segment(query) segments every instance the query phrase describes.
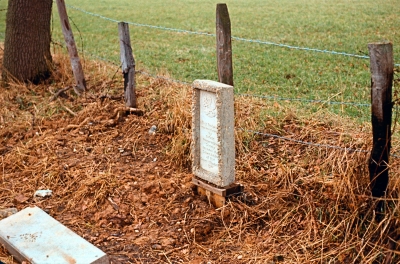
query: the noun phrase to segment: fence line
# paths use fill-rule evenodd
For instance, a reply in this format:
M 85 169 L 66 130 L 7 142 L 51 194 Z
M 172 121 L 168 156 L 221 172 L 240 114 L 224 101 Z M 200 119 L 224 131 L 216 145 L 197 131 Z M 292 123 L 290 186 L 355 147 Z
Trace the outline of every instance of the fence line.
M 361 55 L 335 51 L 318 49 L 314 48 L 302 47 L 291 45 L 259 40 L 255 39 L 248 39 L 239 37 L 231 36 L 232 40 L 243 41 L 243 42 L 254 43 L 265 45 L 270 45 L 285 48 L 297 50 L 316 52 L 334 55 L 338 55 L 351 57 L 363 59 L 370 59 L 370 57 L 366 55 Z M 204 32 L 200 32 L 181 29 L 146 24 L 131 22 L 125 22 L 131 25 L 141 27 L 146 27 L 156 29 L 169 31 L 181 33 L 185 33 L 195 35 L 203 35 L 207 36 L 216 37 L 216 34 Z M 85 10 L 71 5 L 66 5 L 68 7 L 87 14 L 96 17 L 113 22 L 119 23 L 120 21 L 98 14 L 91 12 Z M 400 66 L 400 63 L 394 63 L 395 67 Z
M 326 144 L 322 144 L 310 142 L 303 141 L 287 137 L 277 135 L 273 134 L 265 133 L 259 131 L 249 130 L 241 128 L 237 128 L 235 129 L 254 134 L 288 141 L 293 142 L 297 144 L 307 145 L 308 146 L 328 149 L 332 149 L 339 150 L 351 153 L 352 152 L 364 153 L 368 153 L 370 151 L 359 149 L 345 148 L 338 146 Z M 370 106 L 370 104 L 364 103 L 342 102 L 337 102 L 326 100 L 318 100 L 295 98 L 286 98 L 280 97 L 259 95 L 241 94 L 239 92 L 238 96 L 258 97 L 266 99 L 275 100 L 282 100 L 299 101 L 319 103 L 342 105 L 348 105 L 361 106 L 365 107 Z M 190 85 L 192 84 L 183 81 L 177 80 L 162 76 L 152 74 L 142 70 L 137 71 L 137 73 L 143 74 L 155 78 L 186 85 Z M 92 56 L 105 61 L 110 62 L 115 65 L 117 64 L 109 60 L 87 52 L 91 56 Z M 399 156 L 391 154 L 392 157 L 399 158 Z M 87 51 L 82 50 L 83 53 Z
M 269 100 L 290 101 L 295 101 L 311 103 L 322 103 L 332 105 L 343 105 L 361 107 L 370 107 L 370 103 L 344 102 L 332 101 L 328 100 L 295 98 L 287 98 L 275 96 L 254 95 L 246 94 L 240 94 L 240 93 L 236 95 L 243 96 L 256 97 L 265 99 Z M 313 51 L 319 52 L 328 53 L 339 55 L 350 56 L 364 59 L 368 59 L 370 56 L 352 54 L 341 52 L 313 49 L 314 48 L 297 47 L 284 44 L 280 44 L 271 42 L 249 39 L 234 37 L 231 38 L 233 39 L 255 43 L 263 44 L 272 45 L 294 49 Z M 127 23 L 135 26 L 146 27 L 177 32 L 184 33 L 201 35 L 216 36 L 215 34 L 200 32 L 178 29 L 137 23 L 131 22 L 127 22 Z M 77 7 L 70 5 L 66 5 L 71 8 L 87 14 L 93 16 L 113 22 L 118 23 L 119 21 L 114 19 L 103 16 L 99 14 L 93 13 Z M 186 84 L 185 82 L 178 80 L 174 80 L 170 80 L 177 83 Z M 108 60 L 95 55 L 93 56 L 103 60 Z M 161 77 L 166 80 L 169 78 Z

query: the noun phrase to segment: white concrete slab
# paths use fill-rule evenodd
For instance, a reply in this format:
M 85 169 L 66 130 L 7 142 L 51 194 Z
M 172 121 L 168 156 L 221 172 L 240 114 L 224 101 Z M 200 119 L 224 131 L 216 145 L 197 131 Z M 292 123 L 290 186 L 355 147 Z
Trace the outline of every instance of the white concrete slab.
M 37 207 L 28 207 L 13 215 L 0 221 L 0 241 L 15 258 L 19 261 L 28 261 L 33 264 L 73 264 L 108 264 L 109 260 L 107 255 L 99 249 L 88 242 L 66 227 Z

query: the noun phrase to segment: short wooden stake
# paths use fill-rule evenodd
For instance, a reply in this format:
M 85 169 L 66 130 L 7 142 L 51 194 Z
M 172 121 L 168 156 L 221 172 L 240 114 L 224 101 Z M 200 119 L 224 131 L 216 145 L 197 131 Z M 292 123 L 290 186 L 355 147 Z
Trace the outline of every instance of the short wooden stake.
M 71 65 L 76 83 L 74 90 L 79 95 L 86 91 L 86 82 L 84 78 L 84 75 L 81 63 L 79 57 L 74 38 L 71 27 L 69 22 L 65 4 L 64 0 L 56 0 L 57 5 L 60 19 L 61 23 L 62 30 L 67 47 L 69 53 Z
M 369 169 L 370 175 L 372 196 L 379 198 L 385 196 L 389 180 L 389 159 L 391 144 L 391 134 L 392 104 L 392 87 L 394 70 L 393 51 L 392 43 L 384 42 L 386 43 L 370 43 L 368 46 L 370 57 L 371 85 L 371 109 L 372 119 L 373 141 L 373 146 L 369 161 Z M 378 211 L 384 210 L 384 204 L 382 201 L 378 203 Z
M 129 25 L 124 22 L 119 22 L 118 26 L 120 45 L 120 54 L 121 58 L 122 68 L 124 79 L 124 85 L 125 103 L 126 107 L 135 108 L 137 107 L 137 101 L 135 93 L 135 61 L 132 52 L 129 30 Z
M 218 74 L 219 82 L 227 84 L 233 86 L 233 77 L 232 56 L 231 33 L 231 24 L 228 9 L 226 4 L 217 4 L 216 11 L 216 33 L 217 49 L 217 60 Z

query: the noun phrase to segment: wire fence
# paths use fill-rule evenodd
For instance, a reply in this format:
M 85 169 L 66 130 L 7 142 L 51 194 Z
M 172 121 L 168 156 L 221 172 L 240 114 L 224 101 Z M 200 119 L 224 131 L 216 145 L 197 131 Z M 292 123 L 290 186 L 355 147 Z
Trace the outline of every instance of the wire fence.
M 260 40 L 254 39 L 250 39 L 232 36 L 232 40 L 242 41 L 244 42 L 255 43 L 265 45 L 270 45 L 285 48 L 306 51 L 316 52 L 329 54 L 336 55 L 345 56 L 363 59 L 370 59 L 370 57 L 365 55 L 353 54 L 345 52 L 340 52 L 336 51 L 319 49 L 306 47 L 295 46 L 291 45 Z M 216 34 L 204 32 L 200 32 L 181 29 L 160 26 L 130 22 L 129 21 L 125 23 L 127 23 L 134 26 L 151 28 L 156 29 L 188 34 L 209 36 L 216 37 Z M 86 14 L 106 20 L 117 23 L 121 22 L 121 21 L 114 19 L 98 14 L 91 12 L 85 10 L 71 5 L 67 5 L 67 7 L 80 11 Z M 400 63 L 394 63 L 395 67 L 400 66 Z
M 349 153 L 368 153 L 368 150 L 348 148 L 332 145 L 309 142 L 278 135 L 240 128 L 237 129 L 246 133 L 288 141 L 298 144 L 325 149 L 331 149 L 343 151 Z M 371 103 L 346 102 L 326 100 L 320 100 L 300 98 L 294 98 L 274 96 L 261 95 L 242 93 L 236 93 L 236 96 L 251 97 L 256 97 L 268 100 L 283 101 L 295 101 L 309 103 L 313 103 L 335 105 L 343 105 L 359 107 L 370 107 Z M 369 59 L 369 56 L 353 54 L 349 53 L 303 47 L 292 46 L 290 45 L 271 42 L 252 39 L 248 39 L 237 37 L 231 37 L 234 40 L 267 45 L 271 45 L 286 48 L 307 51 L 325 53 L 336 55 L 346 56 L 364 59 Z M 134 26 L 144 27 L 175 32 L 199 35 L 211 36 L 215 37 L 215 34 L 178 29 L 131 22 L 125 22 Z M 191 85 L 191 83 L 153 74 L 143 70 L 138 70 L 137 73 L 155 78 L 185 85 Z M 68 7 L 82 12 L 88 15 L 116 23 L 120 22 L 120 21 L 100 15 L 100 14 L 93 13 L 71 5 L 67 5 Z M 96 59 L 107 62 L 119 67 L 119 64 L 111 60 L 83 50 L 81 51 Z M 391 157 L 399 158 L 399 155 L 392 154 Z M 0 32 L 0 36 L 4 36 L 4 32 Z M 63 46 L 61 40 L 58 44 Z M 395 66 L 400 66 L 400 64 L 395 64 Z
M 279 101 L 300 102 L 305 103 L 320 103 L 328 105 L 341 105 L 357 107 L 370 107 L 371 104 L 366 102 L 355 102 L 333 101 L 329 99 L 324 100 L 322 99 L 296 98 L 263 95 L 257 94 L 237 93 L 235 94 L 239 96 L 250 97 L 255 97 L 264 99 L 268 100 Z M 352 57 L 363 59 L 369 59 L 370 57 L 365 55 L 351 54 L 351 53 L 326 50 L 305 47 L 301 47 L 278 43 L 253 39 L 249 39 L 238 37 L 232 36 L 232 40 L 245 41 L 243 42 L 255 43 L 280 47 L 299 50 L 324 53 L 335 55 L 347 56 Z M 202 35 L 216 37 L 216 35 L 211 33 L 193 31 L 181 29 L 159 26 L 152 25 L 132 22 L 125 22 L 134 26 L 151 28 L 153 29 L 164 30 L 173 32 L 190 34 L 197 35 Z M 101 15 L 96 13 L 90 12 L 78 7 L 71 5 L 66 5 L 70 8 L 81 12 L 88 15 L 112 22 L 117 23 L 121 22 L 121 21 Z M 180 80 L 174 80 L 175 82 L 180 83 L 187 83 Z M 395 66 L 400 66 L 400 64 L 395 63 Z

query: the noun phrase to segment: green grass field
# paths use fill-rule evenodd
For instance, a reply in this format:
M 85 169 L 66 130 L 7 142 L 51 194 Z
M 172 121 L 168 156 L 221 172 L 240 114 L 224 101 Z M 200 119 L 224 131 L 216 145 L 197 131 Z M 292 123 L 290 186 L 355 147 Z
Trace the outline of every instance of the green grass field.
M 230 13 L 233 36 L 296 46 L 335 51 L 361 55 L 368 55 L 367 43 L 385 40 L 393 41 L 395 62 L 400 64 L 400 6 L 396 0 L 383 1 L 379 4 L 371 0 L 360 1 L 288 0 L 235 0 L 226 2 Z M 343 56 L 233 40 L 233 56 L 235 89 L 237 93 L 251 93 L 283 97 L 365 103 L 369 103 L 370 85 L 369 60 Z M 175 79 L 191 82 L 195 79 L 217 79 L 215 48 L 215 37 L 175 32 L 168 30 L 130 25 L 130 31 L 133 48 L 138 69 L 144 69 L 154 74 L 166 74 Z M 117 20 L 199 32 L 215 33 L 215 12 L 217 1 L 158 0 L 140 1 L 113 1 L 109 0 L 91 1 L 68 0 L 67 4 Z M 78 46 L 87 54 L 94 54 L 118 63 L 119 59 L 119 51 L 117 23 L 89 15 L 74 9 L 68 8 Z M 323 105 L 335 113 L 344 114 L 363 120 L 368 120 L 369 107 Z M 53 28 L 53 39 L 62 40 L 56 7 L 54 5 Z M 5 32 L 5 11 L 0 12 L 0 32 Z M 321 104 L 312 104 L 305 102 L 300 106 L 308 107 L 313 111 L 320 109 Z M 6 0 L 0 0 L 0 9 L 5 9 L 7 4 Z M 0 33 L 0 39 L 5 37 Z

